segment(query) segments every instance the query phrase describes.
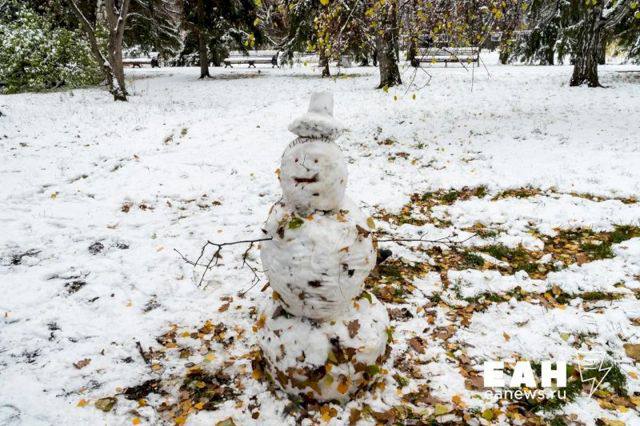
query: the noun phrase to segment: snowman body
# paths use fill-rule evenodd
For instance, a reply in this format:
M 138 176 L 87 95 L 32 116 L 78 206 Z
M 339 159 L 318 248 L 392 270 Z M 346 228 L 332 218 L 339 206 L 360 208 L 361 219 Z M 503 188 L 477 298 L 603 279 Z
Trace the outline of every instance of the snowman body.
M 271 208 L 264 230 L 271 239 L 261 244 L 261 260 L 275 296 L 260 311 L 263 326 L 257 335 L 268 369 L 285 391 L 319 400 L 343 399 L 372 381 L 364 371 L 377 370 L 369 366 L 382 362 L 386 348 L 388 320 L 386 309 L 372 294 L 363 298 L 364 280 L 375 266 L 376 252 L 372 237 L 373 223 L 345 194 L 347 179 L 347 165 L 343 154 L 333 139 L 342 127 L 335 124 L 332 115 L 332 98 L 327 94 L 316 94 L 312 99 L 309 113 L 295 121 L 292 127 L 301 137 L 290 143 L 283 154 L 280 170 L 280 181 L 284 197 Z

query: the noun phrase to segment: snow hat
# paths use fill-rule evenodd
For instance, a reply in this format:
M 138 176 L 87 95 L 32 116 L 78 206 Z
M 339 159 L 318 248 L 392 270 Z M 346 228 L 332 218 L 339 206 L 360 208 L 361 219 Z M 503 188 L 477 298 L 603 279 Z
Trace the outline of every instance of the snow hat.
M 347 129 L 333 117 L 333 97 L 332 93 L 326 92 L 317 92 L 312 94 L 309 106 L 307 113 L 297 118 L 288 126 L 288 130 L 300 137 L 307 138 L 325 138 L 334 139 Z

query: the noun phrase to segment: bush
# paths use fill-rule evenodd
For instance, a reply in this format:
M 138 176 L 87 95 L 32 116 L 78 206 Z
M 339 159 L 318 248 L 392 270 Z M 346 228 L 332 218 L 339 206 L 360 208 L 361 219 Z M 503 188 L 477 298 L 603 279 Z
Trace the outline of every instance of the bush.
M 101 73 L 84 38 L 78 32 L 56 26 L 52 20 L 38 14 L 26 7 L 20 6 L 13 17 L 0 22 L 0 82 L 4 82 L 6 93 L 14 93 L 22 91 L 39 91 L 63 86 L 75 87 L 98 83 L 101 78 Z

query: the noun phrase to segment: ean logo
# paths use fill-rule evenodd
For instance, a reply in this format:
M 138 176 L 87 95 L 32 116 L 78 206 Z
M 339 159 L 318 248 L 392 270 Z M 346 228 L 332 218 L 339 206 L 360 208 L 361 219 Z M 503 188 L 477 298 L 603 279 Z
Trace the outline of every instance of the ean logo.
M 577 366 L 581 381 L 583 384 L 588 383 L 590 384 L 589 397 L 591 397 L 598 389 L 600 387 L 612 368 L 612 366 L 605 366 L 606 355 L 602 352 L 589 352 L 579 354 L 578 359 Z M 592 378 L 589 373 L 590 371 L 594 371 L 603 373 L 598 381 L 598 375 Z

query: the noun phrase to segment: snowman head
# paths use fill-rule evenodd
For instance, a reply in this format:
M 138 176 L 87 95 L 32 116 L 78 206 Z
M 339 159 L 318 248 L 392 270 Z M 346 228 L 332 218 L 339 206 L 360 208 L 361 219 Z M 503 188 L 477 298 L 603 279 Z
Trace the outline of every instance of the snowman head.
M 343 200 L 347 181 L 347 167 L 345 159 L 341 151 L 337 145 L 328 139 L 320 139 L 298 138 L 289 145 L 285 151 L 282 158 L 280 179 L 285 202 L 296 210 L 300 215 L 307 215 L 317 210 L 324 211 L 332 211 L 338 209 Z
M 311 98 L 309 109 L 306 114 L 298 118 L 289 126 L 289 130 L 299 136 L 285 150 L 282 158 L 280 179 L 285 202 L 295 209 L 300 215 L 307 215 L 317 210 L 324 211 L 332 211 L 338 209 L 342 202 L 347 182 L 347 168 L 345 159 L 340 149 L 333 141 L 338 135 L 344 131 L 344 127 L 333 118 L 333 96 L 329 93 L 314 93 Z

